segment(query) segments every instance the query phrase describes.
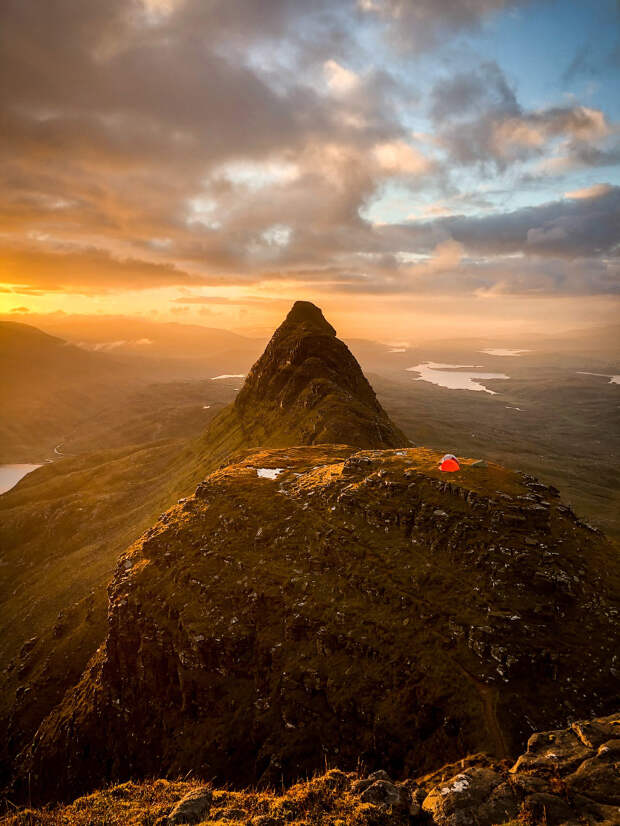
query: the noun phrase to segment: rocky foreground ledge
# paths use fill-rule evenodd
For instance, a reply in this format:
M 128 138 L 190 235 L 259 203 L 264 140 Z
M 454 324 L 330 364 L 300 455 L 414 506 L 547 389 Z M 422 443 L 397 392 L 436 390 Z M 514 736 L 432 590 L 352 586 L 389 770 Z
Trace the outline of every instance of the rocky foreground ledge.
M 475 755 L 420 778 L 397 782 L 382 770 L 368 774 L 333 770 L 281 792 L 220 790 L 196 781 L 172 782 L 164 779 L 137 784 L 128 782 L 80 798 L 66 806 L 36 810 L 26 809 L 7 814 L 0 822 L 9 826 L 85 826 L 93 824 L 123 824 L 139 826 L 170 826 L 184 824 L 244 824 L 248 826 L 403 826 L 540 826 L 617 826 L 620 822 L 620 714 L 571 724 L 571 728 L 535 734 L 530 738 L 526 752 L 511 766 L 507 761 L 495 762 L 483 755 Z

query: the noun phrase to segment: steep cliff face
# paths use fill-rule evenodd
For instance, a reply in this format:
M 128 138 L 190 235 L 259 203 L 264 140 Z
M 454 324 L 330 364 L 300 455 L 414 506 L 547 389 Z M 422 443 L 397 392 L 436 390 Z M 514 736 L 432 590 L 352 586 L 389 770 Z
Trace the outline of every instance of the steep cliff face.
M 328 445 L 246 452 L 207 477 L 194 494 L 169 511 L 121 557 L 109 588 L 108 635 L 76 686 L 44 722 L 21 762 L 21 778 L 29 777 L 33 797 L 71 794 L 117 778 L 186 773 L 232 783 L 278 783 L 331 763 L 349 770 L 361 762 L 403 777 L 483 749 L 499 756 L 515 755 L 533 730 L 566 723 L 568 719 L 612 710 L 618 703 L 617 621 L 618 567 L 614 549 L 605 538 L 577 521 L 552 488 L 497 466 L 477 467 L 464 460 L 461 473 L 448 479 L 436 469 L 440 456 L 424 449 L 359 451 L 349 446 Z
M 377 400 L 374 392 L 356 360 L 345 344 L 336 337 L 336 331 L 325 319 L 320 309 L 311 303 L 298 301 L 273 336 L 264 353 L 251 370 L 233 405 L 225 410 L 212 424 L 205 436 L 205 446 L 212 454 L 214 450 L 223 453 L 249 446 L 282 447 L 293 445 L 340 443 L 369 448 L 409 447 L 410 441 L 391 421 Z

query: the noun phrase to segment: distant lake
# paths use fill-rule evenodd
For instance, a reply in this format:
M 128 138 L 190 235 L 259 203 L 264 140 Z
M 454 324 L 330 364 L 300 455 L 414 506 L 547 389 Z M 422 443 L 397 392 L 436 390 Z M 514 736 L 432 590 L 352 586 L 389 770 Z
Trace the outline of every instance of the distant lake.
M 581 371 L 577 371 L 578 374 L 585 375 L 593 376 L 604 377 L 609 379 L 609 384 L 620 384 L 620 375 L 608 374 L 603 374 L 591 372 Z
M 409 371 L 418 372 L 420 375 L 417 380 L 427 381 L 436 385 L 452 389 L 458 389 L 484 392 L 495 395 L 495 391 L 489 390 L 477 380 L 492 379 L 510 379 L 506 374 L 500 373 L 479 372 L 479 368 L 473 365 L 459 365 L 428 362 L 406 369 Z
M 32 471 L 41 466 L 40 464 L 7 464 L 5 465 L 0 465 L 0 494 L 4 493 L 12 488 L 25 476 Z
M 508 356 L 512 357 L 521 355 L 523 353 L 527 353 L 532 351 L 526 349 L 519 349 L 497 348 L 490 348 L 479 351 L 485 354 L 496 356 Z
M 213 381 L 226 379 L 237 378 L 243 378 L 245 374 L 222 374 L 212 378 Z

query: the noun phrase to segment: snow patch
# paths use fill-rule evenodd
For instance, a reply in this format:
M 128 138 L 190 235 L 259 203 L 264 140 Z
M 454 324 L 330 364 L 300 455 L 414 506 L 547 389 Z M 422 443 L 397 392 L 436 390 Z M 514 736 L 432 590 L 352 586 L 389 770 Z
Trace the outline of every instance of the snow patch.
M 279 474 L 284 471 L 284 468 L 256 468 L 257 475 L 261 478 L 276 479 Z

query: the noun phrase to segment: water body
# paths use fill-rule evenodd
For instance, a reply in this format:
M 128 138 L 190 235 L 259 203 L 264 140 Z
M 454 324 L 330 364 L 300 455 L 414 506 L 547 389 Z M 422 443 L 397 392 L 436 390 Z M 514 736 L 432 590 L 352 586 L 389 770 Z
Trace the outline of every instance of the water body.
M 520 354 L 524 353 L 532 352 L 528 349 L 521 349 L 489 348 L 479 351 L 485 354 L 496 356 L 510 356 L 512 357 L 522 355 Z
M 32 471 L 41 466 L 40 464 L 7 464 L 5 465 L 0 465 L 0 494 L 7 492 L 11 489 L 25 476 Z
M 235 378 L 243 378 L 245 374 L 222 374 L 212 378 L 211 380 L 219 380 Z
M 620 375 L 616 375 L 602 374 L 590 372 L 582 371 L 577 371 L 578 374 L 584 375 L 604 377 L 609 379 L 609 384 L 620 384 Z
M 408 371 L 417 372 L 421 375 L 415 380 L 422 381 L 427 381 L 433 384 L 450 389 L 456 389 L 476 391 L 482 391 L 493 395 L 497 393 L 485 387 L 479 380 L 490 379 L 510 379 L 506 374 L 500 373 L 478 372 L 483 368 L 472 365 L 459 365 L 428 362 L 407 369 Z

